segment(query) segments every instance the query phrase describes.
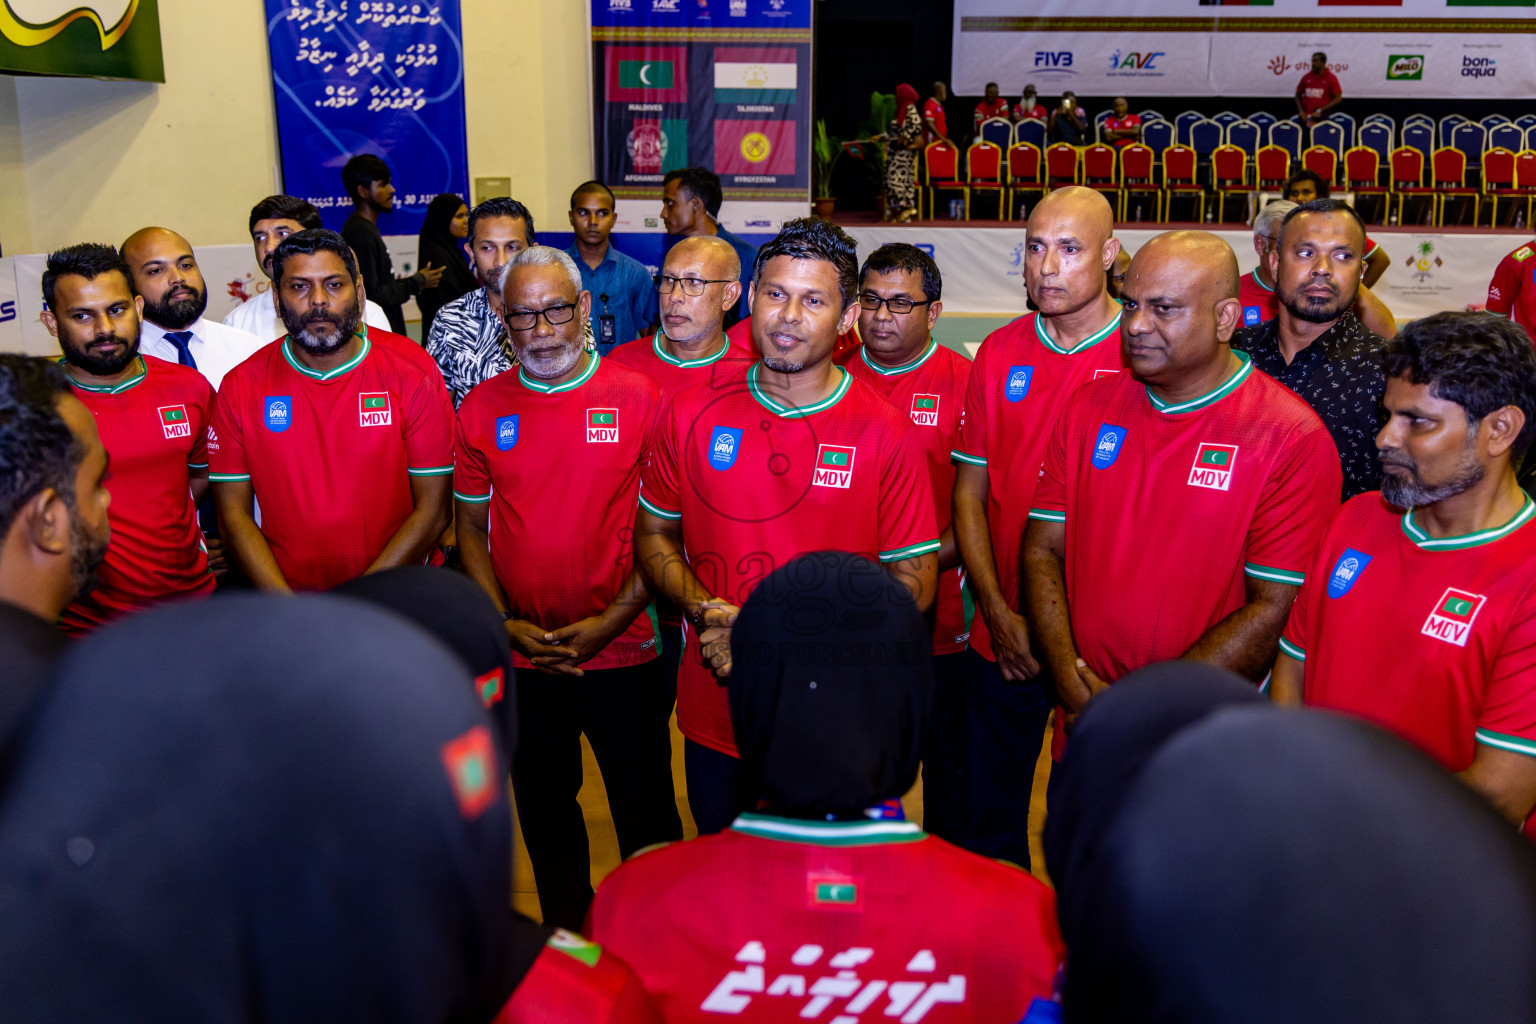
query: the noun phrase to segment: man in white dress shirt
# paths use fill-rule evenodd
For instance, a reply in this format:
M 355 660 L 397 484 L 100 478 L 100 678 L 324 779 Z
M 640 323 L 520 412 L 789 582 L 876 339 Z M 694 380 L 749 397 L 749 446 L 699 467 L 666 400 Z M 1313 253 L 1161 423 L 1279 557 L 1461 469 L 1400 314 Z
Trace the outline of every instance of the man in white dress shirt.
M 321 215 L 313 205 L 303 199 L 286 195 L 272 195 L 258 202 L 251 211 L 249 223 L 257 263 L 270 282 L 272 270 L 272 254 L 283 239 L 299 231 L 323 228 Z M 270 286 L 244 302 L 223 319 L 224 324 L 253 334 L 264 343 L 276 340 L 287 333 L 277 314 Z M 392 330 L 383 309 L 374 302 L 365 300 L 364 318 L 367 325 L 386 331 Z

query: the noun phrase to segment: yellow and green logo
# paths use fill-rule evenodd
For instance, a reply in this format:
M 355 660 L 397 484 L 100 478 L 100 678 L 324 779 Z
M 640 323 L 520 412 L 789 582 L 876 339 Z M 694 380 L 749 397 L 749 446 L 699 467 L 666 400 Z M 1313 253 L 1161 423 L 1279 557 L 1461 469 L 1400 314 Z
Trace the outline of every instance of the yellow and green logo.
M 0 0 L 0 71 L 18 71 L 44 75 L 83 76 L 164 81 L 157 0 Z

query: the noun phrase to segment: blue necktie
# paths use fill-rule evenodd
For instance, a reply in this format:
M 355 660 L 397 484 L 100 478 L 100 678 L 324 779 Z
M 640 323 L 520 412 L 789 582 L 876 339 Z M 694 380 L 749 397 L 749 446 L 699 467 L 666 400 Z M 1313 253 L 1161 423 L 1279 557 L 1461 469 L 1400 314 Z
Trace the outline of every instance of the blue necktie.
M 185 366 L 196 369 L 196 363 L 189 349 L 189 344 L 194 335 L 192 331 L 182 331 L 178 332 L 166 332 L 163 337 L 177 349 L 179 364 Z

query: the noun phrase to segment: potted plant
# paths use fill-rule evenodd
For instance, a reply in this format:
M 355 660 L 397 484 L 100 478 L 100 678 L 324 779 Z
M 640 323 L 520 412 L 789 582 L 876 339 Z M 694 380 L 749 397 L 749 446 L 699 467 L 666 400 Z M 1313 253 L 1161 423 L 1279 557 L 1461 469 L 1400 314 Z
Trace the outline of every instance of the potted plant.
M 836 198 L 830 195 L 833 170 L 843 153 L 841 141 L 828 135 L 824 118 L 815 121 L 815 131 L 813 139 L 814 211 L 818 217 L 829 218 L 835 209 Z
M 885 135 L 896 114 L 896 102 L 894 93 L 871 91 L 868 119 L 857 128 L 862 156 L 871 175 L 876 207 L 880 219 L 884 221 L 886 213 L 885 171 L 886 163 Z

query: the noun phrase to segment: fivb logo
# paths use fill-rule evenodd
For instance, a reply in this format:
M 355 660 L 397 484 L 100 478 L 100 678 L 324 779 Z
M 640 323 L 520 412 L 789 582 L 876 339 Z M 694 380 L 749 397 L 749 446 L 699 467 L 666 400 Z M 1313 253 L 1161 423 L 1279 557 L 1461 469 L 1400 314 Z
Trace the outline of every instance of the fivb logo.
M 360 427 L 389 426 L 392 420 L 389 392 L 359 394 Z
M 1187 481 L 1188 485 L 1224 491 L 1229 489 L 1238 446 L 1206 443 L 1201 443 Z
M 813 486 L 830 487 L 844 489 L 850 488 L 852 472 L 857 448 L 823 444 L 819 444 L 813 479 Z
M 191 430 L 184 404 L 175 406 L 159 407 L 158 411 L 165 438 L 169 439 L 191 437 Z
M 733 466 L 738 456 L 743 433 L 741 429 L 718 426 L 712 427 L 708 459 L 709 464 L 718 471 L 723 471 Z
M 937 426 L 940 401 L 940 396 L 931 394 L 913 394 L 910 412 L 912 421 L 918 426 Z
M 586 439 L 587 443 L 617 443 L 619 439 L 619 428 L 616 408 L 588 408 L 587 413 Z
M 1421 634 L 1461 647 L 1465 647 L 1475 620 L 1486 601 L 1485 596 L 1471 593 L 1448 587 L 1437 602 L 1421 629 Z
M 1010 366 L 1005 383 L 1005 399 L 1011 403 L 1016 403 L 1024 398 L 1028 393 L 1032 379 L 1033 366 Z

